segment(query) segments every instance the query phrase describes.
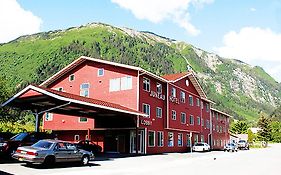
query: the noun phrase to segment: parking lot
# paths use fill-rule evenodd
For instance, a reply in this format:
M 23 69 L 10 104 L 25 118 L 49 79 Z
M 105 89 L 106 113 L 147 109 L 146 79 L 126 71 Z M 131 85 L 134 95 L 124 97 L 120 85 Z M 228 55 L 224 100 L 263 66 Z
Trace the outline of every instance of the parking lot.
M 81 166 L 78 164 L 59 164 L 49 169 L 39 166 L 28 167 L 24 163 L 14 162 L 0 163 L 0 175 L 8 175 L 12 174 L 17 175 L 65 175 L 63 174 L 71 175 L 75 175 L 79 174 L 84 175 L 92 174 L 105 175 L 130 175 L 134 174 L 138 175 L 147 174 L 159 174 L 163 175 L 178 174 L 209 174 L 222 175 L 220 174 L 229 175 L 236 174 L 274 175 L 279 174 L 279 168 L 281 164 L 281 144 L 274 144 L 267 148 L 263 149 L 254 149 L 236 152 L 232 153 L 228 152 L 216 151 L 201 153 L 170 153 L 158 155 L 154 155 L 131 157 L 110 157 L 112 158 L 104 157 L 99 157 L 88 166 Z

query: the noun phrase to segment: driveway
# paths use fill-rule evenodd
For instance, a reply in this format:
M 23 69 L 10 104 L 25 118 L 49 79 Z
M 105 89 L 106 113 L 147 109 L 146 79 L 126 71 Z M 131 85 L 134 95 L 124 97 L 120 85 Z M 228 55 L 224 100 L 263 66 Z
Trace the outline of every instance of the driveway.
M 159 155 L 153 155 L 133 157 L 117 158 L 113 158 L 107 159 L 99 158 L 96 160 L 91 162 L 90 166 L 81 167 L 77 164 L 60 164 L 50 169 L 45 169 L 39 166 L 29 167 L 22 163 L 12 163 L 0 164 L 0 175 L 7 173 L 18 175 L 65 175 L 63 174 L 72 175 L 90 175 L 94 174 L 101 175 L 130 175 L 157 174 L 161 175 L 190 174 L 197 175 L 195 174 L 228 175 L 243 175 L 247 174 L 254 175 L 276 175 L 280 173 L 279 167 L 281 164 L 281 144 L 272 144 L 269 148 L 261 149 L 252 149 L 248 151 L 240 151 L 232 153 L 219 151 L 200 153 L 171 153 Z

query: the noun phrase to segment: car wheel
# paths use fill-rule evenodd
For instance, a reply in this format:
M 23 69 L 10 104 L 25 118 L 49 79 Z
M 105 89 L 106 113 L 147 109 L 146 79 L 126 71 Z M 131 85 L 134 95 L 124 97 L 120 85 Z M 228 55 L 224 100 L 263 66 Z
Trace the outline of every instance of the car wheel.
M 47 156 L 44 161 L 43 164 L 45 166 L 49 167 L 55 164 L 55 157 L 51 156 Z
M 88 155 L 84 155 L 81 160 L 81 164 L 83 165 L 87 165 L 89 162 L 89 156 Z

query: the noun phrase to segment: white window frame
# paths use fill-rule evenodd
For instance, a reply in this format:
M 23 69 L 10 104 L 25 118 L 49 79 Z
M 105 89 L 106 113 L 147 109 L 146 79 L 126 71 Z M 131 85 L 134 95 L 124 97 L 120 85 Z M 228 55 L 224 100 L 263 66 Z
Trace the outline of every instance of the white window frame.
M 164 145 L 164 132 L 162 131 L 157 131 L 157 146 L 159 147 L 163 147 Z
M 205 138 L 203 134 L 202 133 L 200 140 L 201 142 L 205 142 Z M 202 139 L 203 137 L 203 141 Z
M 150 105 L 145 103 L 143 103 L 142 106 L 142 111 L 148 115 L 147 118 L 150 118 Z M 145 109 L 148 109 L 148 112 L 145 111 Z
M 87 117 L 79 117 L 78 119 L 79 123 L 87 123 L 89 121 Z M 81 118 L 86 118 L 88 120 L 84 121 L 81 121 Z
M 200 126 L 201 124 L 201 119 L 198 115 L 197 117 L 197 125 Z
M 150 79 L 149 79 L 145 77 L 143 77 L 143 90 L 149 92 L 150 92 Z
M 47 112 L 45 113 L 45 121 L 53 121 L 53 113 L 49 113 Z M 47 116 L 49 116 L 47 117 Z M 48 119 L 47 118 L 48 118 Z
M 155 147 L 155 131 L 149 130 L 148 131 L 148 147 Z M 153 133 L 153 143 L 151 146 L 150 139 L 150 133 Z
M 186 100 L 184 99 L 186 99 L 186 95 L 184 91 L 180 91 L 180 101 L 183 103 L 185 103 Z
M 196 101 L 196 106 L 200 107 L 200 100 L 197 96 Z
M 198 143 L 199 141 L 199 135 L 198 134 L 194 134 L 194 143 Z
M 171 89 L 171 96 L 176 98 L 176 89 L 177 88 L 173 87 Z
M 186 124 L 186 113 L 182 112 L 181 113 L 181 122 L 182 124 Z M 184 118 L 184 122 L 183 120 Z
M 168 147 L 174 147 L 174 133 L 173 132 L 168 132 L 168 138 L 167 141 L 168 141 Z M 170 140 L 170 138 L 172 139 Z M 171 137 L 170 137 L 171 136 Z M 171 141 L 171 142 L 170 142 Z
M 86 97 L 88 97 L 90 96 L 90 83 L 82 83 L 81 85 L 80 83 L 80 96 Z M 82 88 L 82 85 L 84 84 L 88 84 L 88 88 Z M 88 91 L 88 95 L 86 96 L 85 93 L 87 91 Z
M 201 125 L 203 128 L 204 124 L 204 119 L 202 117 L 201 121 Z
M 210 104 L 206 103 L 206 112 L 209 112 L 210 108 L 209 109 L 209 105 Z
M 99 77 L 104 76 L 104 68 L 98 68 L 97 75 Z M 100 74 L 100 71 L 102 71 L 102 74 Z
M 160 107 L 156 107 L 156 117 L 161 118 L 162 118 L 162 108 Z M 159 114 L 160 114 L 160 115 L 159 116 Z
M 75 80 L 75 76 L 76 75 L 72 74 L 70 75 L 69 76 L 69 82 L 71 82 Z M 71 80 L 71 77 L 73 77 L 73 80 Z
M 191 95 L 189 95 L 189 104 L 190 106 L 194 106 L 193 96 Z
M 79 141 L 80 139 L 80 135 L 74 135 L 74 141 Z
M 121 90 L 121 78 L 112 78 L 114 79 L 110 79 L 109 82 L 109 92 L 116 92 Z
M 190 134 L 186 134 L 186 146 L 189 147 L 191 146 L 191 141 Z
M 156 84 L 156 91 L 158 94 L 162 94 L 162 87 L 163 89 L 162 85 L 163 84 L 157 83 Z
M 121 77 L 120 84 L 120 89 L 123 90 L 128 90 L 132 89 L 132 76 L 124 76 L 126 77 Z
M 190 125 L 194 125 L 194 121 L 194 116 L 192 115 L 190 115 L 189 119 L 189 123 Z M 192 120 L 190 119 L 192 118 Z M 193 121 L 192 123 L 191 121 L 192 121 Z
M 172 110 L 172 117 L 171 115 L 172 120 L 176 120 L 176 111 L 174 110 Z
M 183 147 L 183 134 L 182 133 L 178 133 L 178 147 Z M 179 142 L 180 140 L 181 142 L 182 143 Z

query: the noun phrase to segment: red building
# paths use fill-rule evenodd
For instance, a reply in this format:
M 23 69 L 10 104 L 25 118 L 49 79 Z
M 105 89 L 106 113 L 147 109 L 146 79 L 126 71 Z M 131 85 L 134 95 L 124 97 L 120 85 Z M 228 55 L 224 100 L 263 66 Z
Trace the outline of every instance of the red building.
M 229 140 L 228 127 L 229 129 L 229 115 L 214 109 L 210 108 L 212 101 L 208 100 L 205 94 L 192 71 L 184 73 L 179 73 L 160 77 L 141 68 L 87 57 L 80 57 L 69 65 L 51 77 L 39 86 L 44 89 L 39 91 L 43 93 L 47 91 L 53 94 L 65 97 L 71 97 L 71 101 L 80 100 L 78 105 L 85 101 L 92 99 L 96 99 L 101 100 L 101 110 L 105 111 L 109 102 L 112 107 L 119 105 L 117 111 L 124 108 L 126 110 L 121 111 L 121 117 L 114 117 L 114 114 L 104 114 L 101 116 L 95 116 L 94 111 L 79 111 L 86 114 L 82 117 L 49 113 L 45 113 L 43 121 L 43 129 L 47 130 L 51 130 L 57 134 L 59 139 L 74 141 L 89 139 L 102 146 L 104 151 L 109 152 L 132 153 L 136 152 L 146 154 L 169 152 L 184 152 L 190 149 L 190 145 L 200 141 L 209 143 L 213 148 L 218 149 L 222 148 L 224 143 Z M 136 120 L 132 121 L 128 118 L 122 116 L 122 111 L 124 114 L 136 114 L 135 110 L 148 115 L 137 115 Z M 78 109 L 77 105 L 67 109 Z M 62 91 L 57 93 L 51 89 Z

